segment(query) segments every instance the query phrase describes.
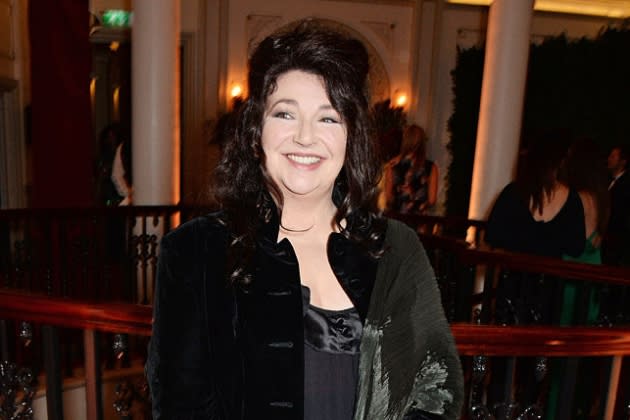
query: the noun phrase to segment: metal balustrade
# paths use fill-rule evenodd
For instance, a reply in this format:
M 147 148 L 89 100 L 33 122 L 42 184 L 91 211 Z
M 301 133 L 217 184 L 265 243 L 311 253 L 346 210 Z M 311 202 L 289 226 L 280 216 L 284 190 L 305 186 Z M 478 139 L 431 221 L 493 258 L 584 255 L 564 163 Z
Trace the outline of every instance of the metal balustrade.
M 160 238 L 174 225 L 202 213 L 203 209 L 180 206 L 131 206 L 120 207 L 61 209 L 24 209 L 0 210 L 0 286 L 58 296 L 106 301 L 111 300 L 150 303 Z
M 151 319 L 150 299 L 159 237 L 170 228 L 173 217 L 184 221 L 205 210 L 169 206 L 119 209 L 0 211 L 0 363 L 0 414 L 23 409 L 25 419 L 38 395 L 45 392 L 49 420 L 63 418 L 62 393 L 66 382 L 79 376 L 86 391 L 87 419 L 150 418 L 148 393 L 142 372 Z M 630 326 L 628 311 L 630 304 L 626 292 L 630 287 L 630 270 L 589 265 L 489 250 L 482 246 L 483 222 L 421 216 L 404 220 L 416 228 L 432 262 L 465 371 L 467 403 L 462 419 L 578 418 L 580 408 L 593 411 L 583 418 L 619 419 L 630 418 Z M 123 258 L 108 259 L 106 237 L 112 218 L 124 223 Z M 510 300 L 501 284 L 519 284 L 519 289 L 552 295 L 545 302 Z M 582 309 L 594 290 L 602 297 L 595 317 Z M 493 401 L 490 391 L 499 366 L 504 377 L 499 383 L 506 395 Z M 564 311 L 567 285 L 576 286 L 574 312 Z M 471 224 L 476 229 L 472 241 L 466 242 Z M 108 388 L 112 376 L 117 386 Z M 588 373 L 589 381 L 581 380 Z

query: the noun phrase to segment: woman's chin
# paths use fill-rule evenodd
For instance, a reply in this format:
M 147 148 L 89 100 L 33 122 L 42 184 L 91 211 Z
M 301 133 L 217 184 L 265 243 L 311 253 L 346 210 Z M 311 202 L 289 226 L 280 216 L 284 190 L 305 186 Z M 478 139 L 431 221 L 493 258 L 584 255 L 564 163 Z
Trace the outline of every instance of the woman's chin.
M 313 199 L 330 197 L 332 189 L 328 192 L 318 186 L 310 185 L 285 185 L 283 189 L 283 193 L 286 198 L 290 197 L 298 199 Z

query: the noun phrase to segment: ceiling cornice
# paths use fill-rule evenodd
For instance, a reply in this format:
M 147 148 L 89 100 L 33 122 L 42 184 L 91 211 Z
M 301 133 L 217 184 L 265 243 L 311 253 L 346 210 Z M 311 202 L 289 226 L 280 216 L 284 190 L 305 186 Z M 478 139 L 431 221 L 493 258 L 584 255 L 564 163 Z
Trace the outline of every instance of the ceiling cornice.
M 621 19 L 630 17 L 630 0 L 535 0 L 534 10 L 538 11 L 558 13 L 575 14 L 605 17 Z M 489 6 L 493 0 L 447 0 L 448 3 L 455 4 L 459 4 L 485 6 Z

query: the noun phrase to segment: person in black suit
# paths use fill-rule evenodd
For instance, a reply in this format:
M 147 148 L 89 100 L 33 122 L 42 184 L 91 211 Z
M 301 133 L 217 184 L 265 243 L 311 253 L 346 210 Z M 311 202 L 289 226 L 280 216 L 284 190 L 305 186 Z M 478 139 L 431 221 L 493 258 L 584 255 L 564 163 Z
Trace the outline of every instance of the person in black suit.
M 611 181 L 608 188 L 610 193 L 610 201 L 611 209 L 609 223 L 602 249 L 603 253 L 602 257 L 605 264 L 630 266 L 630 176 L 627 171 L 628 157 L 629 156 L 628 147 L 623 145 L 613 147 L 608 157 L 608 166 L 611 176 Z

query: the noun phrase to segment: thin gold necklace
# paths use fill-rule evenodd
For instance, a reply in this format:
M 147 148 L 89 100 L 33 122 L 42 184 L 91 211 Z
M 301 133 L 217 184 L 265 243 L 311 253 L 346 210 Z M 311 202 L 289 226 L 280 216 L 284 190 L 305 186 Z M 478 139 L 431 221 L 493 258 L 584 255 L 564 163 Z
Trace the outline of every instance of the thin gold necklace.
M 303 229 L 294 229 L 288 228 L 282 225 L 282 223 L 280 223 L 280 227 L 285 231 L 295 233 L 302 233 L 306 232 L 310 230 L 314 227 L 314 224 L 307 228 Z

